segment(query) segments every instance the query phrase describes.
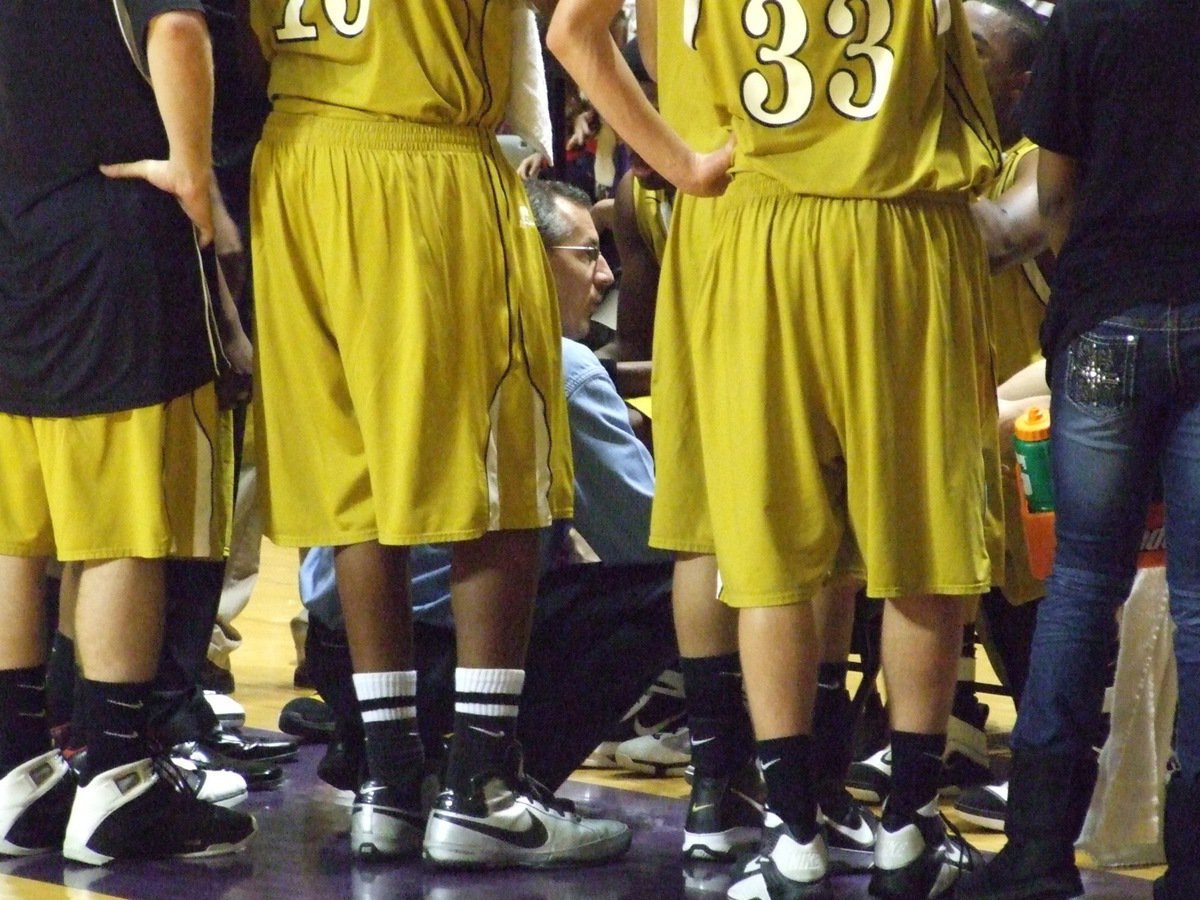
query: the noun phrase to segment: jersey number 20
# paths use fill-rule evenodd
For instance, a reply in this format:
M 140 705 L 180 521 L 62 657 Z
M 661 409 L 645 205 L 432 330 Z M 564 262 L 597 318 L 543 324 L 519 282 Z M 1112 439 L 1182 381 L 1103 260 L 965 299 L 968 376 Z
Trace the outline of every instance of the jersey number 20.
M 282 42 L 316 40 L 318 36 L 317 26 L 305 21 L 303 15 L 304 7 L 309 4 L 322 6 L 325 17 L 339 35 L 346 37 L 355 37 L 361 34 L 366 26 L 369 14 L 371 0 L 359 0 L 357 14 L 350 19 L 349 10 L 350 0 L 318 0 L 296 0 L 286 0 L 282 24 L 275 29 L 276 40 Z

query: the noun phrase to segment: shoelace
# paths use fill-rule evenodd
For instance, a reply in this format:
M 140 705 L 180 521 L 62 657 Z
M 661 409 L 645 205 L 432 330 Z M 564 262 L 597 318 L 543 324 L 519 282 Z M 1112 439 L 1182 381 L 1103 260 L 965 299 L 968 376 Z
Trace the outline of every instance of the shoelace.
M 577 815 L 575 805 L 572 801 L 558 797 L 547 787 L 525 772 L 523 760 L 523 749 L 519 741 L 513 740 L 508 752 L 508 769 L 507 780 L 517 788 L 517 792 L 523 794 L 549 811 L 564 815 Z
M 548 810 L 565 815 L 577 815 L 575 804 L 570 800 L 558 797 L 548 788 L 535 779 L 521 771 L 516 778 L 521 793 L 527 796 Z
M 187 794 L 194 798 L 198 797 L 201 779 L 189 780 L 189 773 L 176 764 L 170 755 L 169 749 L 156 742 L 152 742 L 150 747 L 151 753 L 150 758 L 154 771 L 175 790 L 182 794 Z
M 948 830 L 950 839 L 961 846 L 958 860 L 950 863 L 962 871 L 975 871 L 975 859 L 971 852 L 971 846 L 959 829 L 945 814 L 939 811 L 939 815 L 944 829 Z

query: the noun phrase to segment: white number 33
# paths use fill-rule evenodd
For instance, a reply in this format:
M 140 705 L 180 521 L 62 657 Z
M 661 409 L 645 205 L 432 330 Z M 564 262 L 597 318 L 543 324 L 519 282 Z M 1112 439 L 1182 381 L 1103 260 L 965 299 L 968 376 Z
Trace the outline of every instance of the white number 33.
M 765 125 L 777 127 L 795 124 L 808 113 L 813 103 L 815 88 L 812 73 L 798 56 L 809 39 L 810 21 L 800 0 L 748 0 L 743 10 L 742 25 L 749 36 L 763 40 L 771 30 L 771 6 L 778 10 L 782 27 L 774 46 L 763 44 L 758 47 L 757 59 L 764 66 L 778 67 L 783 77 L 782 86 L 775 89 L 762 69 L 752 69 L 743 76 L 741 87 L 742 103 L 750 117 Z M 894 53 L 883 43 L 893 24 L 892 0 L 859 0 L 860 13 L 851 8 L 851 0 L 831 0 L 825 11 L 824 26 L 833 37 L 846 38 L 865 29 L 861 40 L 848 42 L 844 55 L 849 59 L 864 59 L 869 65 L 869 74 L 863 79 L 851 68 L 838 69 L 830 77 L 826 88 L 829 100 L 836 111 L 853 120 L 873 119 L 882 106 L 890 84 L 894 66 Z

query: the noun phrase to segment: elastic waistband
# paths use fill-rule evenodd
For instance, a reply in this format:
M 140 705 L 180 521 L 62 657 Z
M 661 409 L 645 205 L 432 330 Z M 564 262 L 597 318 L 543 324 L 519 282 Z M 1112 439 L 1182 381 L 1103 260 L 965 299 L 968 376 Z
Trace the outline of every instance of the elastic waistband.
M 739 172 L 732 180 L 724 196 L 734 202 L 745 202 L 768 198 L 791 198 L 838 203 L 871 203 L 907 205 L 911 204 L 924 205 L 932 204 L 967 207 L 969 200 L 968 194 L 961 192 L 915 192 L 895 197 L 849 196 L 828 195 L 817 193 L 800 193 L 779 180 L 758 172 Z
M 434 125 L 398 119 L 372 118 L 358 118 L 274 111 L 269 116 L 263 129 L 263 140 L 269 142 L 300 142 L 309 144 L 348 145 L 383 151 L 412 151 L 479 152 L 492 146 L 495 140 L 490 130 L 478 127 L 453 125 Z

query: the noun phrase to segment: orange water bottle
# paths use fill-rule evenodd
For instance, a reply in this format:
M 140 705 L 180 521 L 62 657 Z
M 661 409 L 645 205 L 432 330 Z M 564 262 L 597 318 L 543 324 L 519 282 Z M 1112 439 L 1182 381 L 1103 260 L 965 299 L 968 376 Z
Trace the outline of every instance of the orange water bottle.
M 1032 575 L 1044 580 L 1051 572 L 1056 544 L 1054 525 L 1054 498 L 1050 451 L 1050 417 L 1048 411 L 1038 406 L 1033 406 L 1016 419 L 1013 442 L 1017 463 L 1016 475 L 1019 493 L 1023 499 L 1020 509 Z
M 1050 450 L 1050 417 L 1048 411 L 1033 405 L 1015 421 L 1013 443 L 1017 461 L 1021 471 L 1020 484 L 1029 512 L 1046 512 L 1054 510 L 1054 496 Z

